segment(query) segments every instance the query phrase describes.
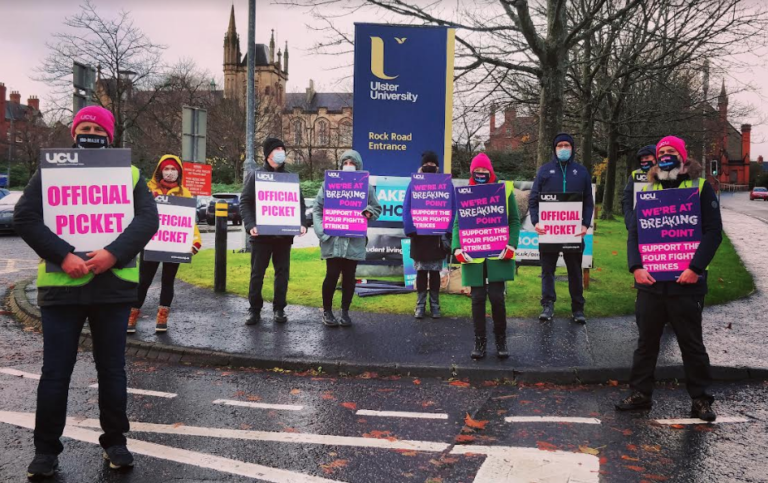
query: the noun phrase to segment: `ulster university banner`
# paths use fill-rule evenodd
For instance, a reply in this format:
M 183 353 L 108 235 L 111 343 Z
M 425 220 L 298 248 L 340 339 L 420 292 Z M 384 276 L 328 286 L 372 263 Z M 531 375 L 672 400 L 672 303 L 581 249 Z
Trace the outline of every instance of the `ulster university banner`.
M 355 34 L 353 148 L 361 154 L 366 168 L 372 175 L 409 177 L 414 172 L 423 152 L 429 150 L 439 153 L 441 164 L 440 171 L 450 173 L 451 160 L 452 106 L 453 84 L 454 30 L 446 27 L 400 26 L 376 24 L 356 24 Z

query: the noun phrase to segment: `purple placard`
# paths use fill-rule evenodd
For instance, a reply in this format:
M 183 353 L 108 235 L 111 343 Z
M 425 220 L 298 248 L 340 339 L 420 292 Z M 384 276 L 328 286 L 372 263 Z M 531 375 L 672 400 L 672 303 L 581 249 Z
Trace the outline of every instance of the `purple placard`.
M 362 238 L 366 236 L 367 230 L 367 219 L 362 213 L 368 205 L 369 173 L 365 171 L 326 171 L 324 184 L 325 196 L 323 208 L 323 230 L 325 235 L 356 238 Z
M 412 175 L 411 184 L 411 216 L 418 235 L 441 235 L 451 230 L 450 224 L 452 216 L 452 199 L 454 195 L 454 188 L 451 181 L 451 174 L 439 174 L 417 173 Z
M 455 189 L 456 193 L 460 243 L 462 250 L 474 258 L 485 258 L 498 256 L 508 244 L 509 238 L 509 229 L 506 202 L 506 189 L 504 183 L 492 183 L 494 184 L 459 187 Z
M 701 209 L 698 188 L 684 188 L 647 191 L 637 193 L 637 202 L 636 207 L 639 249 L 644 267 L 658 281 L 674 281 L 687 269 L 701 241 Z

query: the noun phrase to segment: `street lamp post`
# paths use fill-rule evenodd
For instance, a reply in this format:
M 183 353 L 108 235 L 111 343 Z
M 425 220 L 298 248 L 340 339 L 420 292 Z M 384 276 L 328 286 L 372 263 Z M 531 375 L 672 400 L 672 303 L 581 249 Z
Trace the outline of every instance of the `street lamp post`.
M 243 180 L 245 183 L 248 173 L 256 169 L 256 164 L 254 159 L 255 127 L 255 34 L 255 20 L 256 0 L 249 0 L 248 25 L 247 82 L 246 123 L 246 159 L 244 163 L 243 176 Z M 243 251 L 249 252 L 248 234 L 245 229 L 245 225 L 243 223 L 243 241 L 244 239 Z

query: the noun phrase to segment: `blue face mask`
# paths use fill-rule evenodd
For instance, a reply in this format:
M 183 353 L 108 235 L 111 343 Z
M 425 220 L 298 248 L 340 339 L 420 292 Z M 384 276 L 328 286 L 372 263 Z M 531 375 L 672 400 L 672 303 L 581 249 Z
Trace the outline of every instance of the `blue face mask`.
M 556 150 L 556 155 L 559 161 L 563 162 L 567 162 L 571 157 L 572 150 L 568 148 L 562 148 Z
M 272 155 L 272 160 L 275 164 L 280 165 L 284 164 L 286 159 L 286 155 L 285 151 L 274 151 Z

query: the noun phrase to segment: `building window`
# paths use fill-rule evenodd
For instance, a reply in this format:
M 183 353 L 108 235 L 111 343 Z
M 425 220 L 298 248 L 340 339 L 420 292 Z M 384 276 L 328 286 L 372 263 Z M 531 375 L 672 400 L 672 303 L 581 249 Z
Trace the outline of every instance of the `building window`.
M 329 143 L 329 127 L 328 122 L 324 120 L 321 120 L 317 122 L 316 128 L 316 132 L 319 145 L 323 146 L 327 146 Z
M 294 145 L 299 146 L 303 145 L 303 125 L 301 120 L 295 120 L 293 123 L 294 141 Z
M 352 146 L 352 123 L 348 120 L 341 120 L 338 127 L 339 134 L 339 138 L 341 146 Z

